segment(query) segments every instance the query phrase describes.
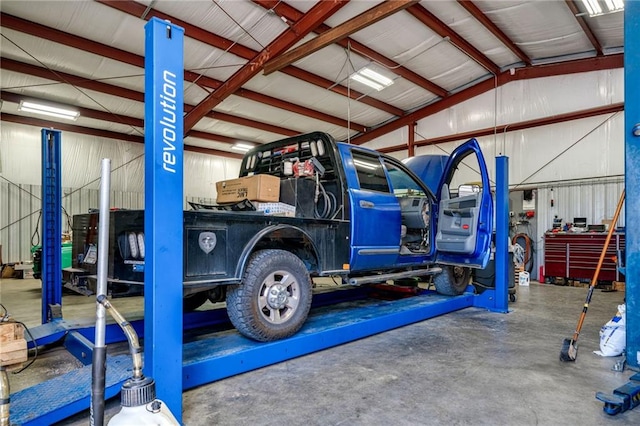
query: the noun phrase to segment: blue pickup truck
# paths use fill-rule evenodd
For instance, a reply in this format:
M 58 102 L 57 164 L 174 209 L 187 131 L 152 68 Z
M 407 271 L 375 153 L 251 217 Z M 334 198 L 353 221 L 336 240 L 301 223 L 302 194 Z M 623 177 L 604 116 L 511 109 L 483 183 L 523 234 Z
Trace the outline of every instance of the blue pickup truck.
M 271 341 L 291 336 L 302 327 L 310 310 L 314 277 L 332 277 L 338 284 L 359 285 L 406 279 L 410 277 L 432 276 L 437 292 L 446 295 L 460 295 L 469 285 L 471 268 L 482 268 L 487 264 L 492 231 L 493 207 L 487 168 L 478 143 L 473 139 L 458 147 L 441 167 L 433 167 L 434 162 L 416 161 L 402 162 L 373 150 L 336 141 L 328 134 L 316 132 L 257 146 L 246 154 L 241 164 L 240 177 L 266 174 L 280 179 L 279 201 L 295 208 L 288 216 L 269 215 L 259 210 L 249 201 L 213 206 L 193 204 L 193 209 L 184 212 L 184 310 L 197 308 L 208 299 L 214 302 L 226 300 L 228 314 L 234 326 L 245 336 L 260 341 Z M 110 218 L 109 267 L 109 285 L 138 285 L 144 283 L 144 211 L 113 211 Z M 97 213 L 74 216 L 74 266 L 95 274 L 95 248 L 97 244 Z M 450 190 L 456 170 L 468 156 L 473 156 L 481 179 L 467 194 Z

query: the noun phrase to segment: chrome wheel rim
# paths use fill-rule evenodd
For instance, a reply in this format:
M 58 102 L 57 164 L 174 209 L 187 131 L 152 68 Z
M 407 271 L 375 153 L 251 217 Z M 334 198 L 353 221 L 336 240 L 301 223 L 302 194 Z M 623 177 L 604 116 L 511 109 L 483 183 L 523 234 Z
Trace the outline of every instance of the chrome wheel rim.
M 278 270 L 271 273 L 266 277 L 261 286 L 258 298 L 258 307 L 263 319 L 272 324 L 281 324 L 287 322 L 294 314 L 299 306 L 301 293 L 300 284 L 290 272 L 282 270 Z

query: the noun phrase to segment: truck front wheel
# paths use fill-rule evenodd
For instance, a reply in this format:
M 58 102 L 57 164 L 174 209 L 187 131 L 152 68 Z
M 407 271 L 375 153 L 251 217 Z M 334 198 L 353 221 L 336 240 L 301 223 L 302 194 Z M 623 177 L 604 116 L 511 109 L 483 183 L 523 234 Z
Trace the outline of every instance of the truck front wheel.
M 256 251 L 249 259 L 241 284 L 227 287 L 227 311 L 232 323 L 241 334 L 258 341 L 273 341 L 291 336 L 301 328 L 307 317 L 311 305 L 312 285 L 307 269 L 299 258 L 287 251 L 275 249 Z
M 444 295 L 459 295 L 463 293 L 469 284 L 472 269 L 458 266 L 442 265 L 442 272 L 434 276 L 434 282 L 437 292 Z

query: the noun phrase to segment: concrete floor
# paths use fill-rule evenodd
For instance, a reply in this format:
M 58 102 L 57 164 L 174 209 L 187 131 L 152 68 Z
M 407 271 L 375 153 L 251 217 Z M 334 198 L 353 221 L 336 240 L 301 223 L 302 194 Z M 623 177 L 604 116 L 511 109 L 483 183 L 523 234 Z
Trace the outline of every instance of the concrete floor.
M 602 358 L 591 353 L 599 348 L 598 331 L 612 316 L 625 296 L 623 292 L 595 292 L 580 339 L 579 357 L 575 363 L 560 363 L 558 358 L 562 340 L 572 335 L 586 295 L 586 288 L 564 287 L 534 283 L 529 287 L 518 287 L 518 302 L 510 305 L 510 314 L 499 314 L 470 308 L 217 382 L 185 392 L 183 402 L 183 420 L 185 425 L 340 425 L 436 425 L 440 424 L 509 425 L 607 424 L 640 425 L 640 408 L 612 417 L 603 413 L 601 403 L 594 398 L 596 390 L 609 392 L 627 382 L 633 371 L 615 372 L 610 369 L 619 358 Z M 39 323 L 39 282 L 34 280 L 3 280 L 1 301 L 17 319 L 33 326 Z M 36 363 L 23 373 L 10 377 L 12 392 L 78 367 L 80 363 L 59 347 L 42 354 Z M 93 299 L 82 296 L 64 295 L 63 310 L 66 319 L 93 317 Z M 114 299 L 124 315 L 133 316 L 143 308 L 140 298 Z M 86 425 L 89 412 L 83 412 L 62 423 L 72 425 Z M 119 410 L 117 399 L 107 404 L 107 418 Z

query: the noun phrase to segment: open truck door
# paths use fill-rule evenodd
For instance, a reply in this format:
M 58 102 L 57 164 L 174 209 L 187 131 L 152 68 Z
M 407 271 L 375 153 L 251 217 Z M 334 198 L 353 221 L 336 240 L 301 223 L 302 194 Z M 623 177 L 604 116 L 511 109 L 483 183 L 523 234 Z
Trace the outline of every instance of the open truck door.
M 445 166 L 437 194 L 438 208 L 437 230 L 435 240 L 438 263 L 479 268 L 485 268 L 489 259 L 491 238 L 493 230 L 493 204 L 487 167 L 479 145 L 476 139 L 471 139 L 454 150 Z M 460 172 L 459 168 L 465 159 L 477 161 L 477 165 L 481 180 L 480 185 L 466 186 L 472 190 L 466 191 L 451 191 L 455 175 Z

